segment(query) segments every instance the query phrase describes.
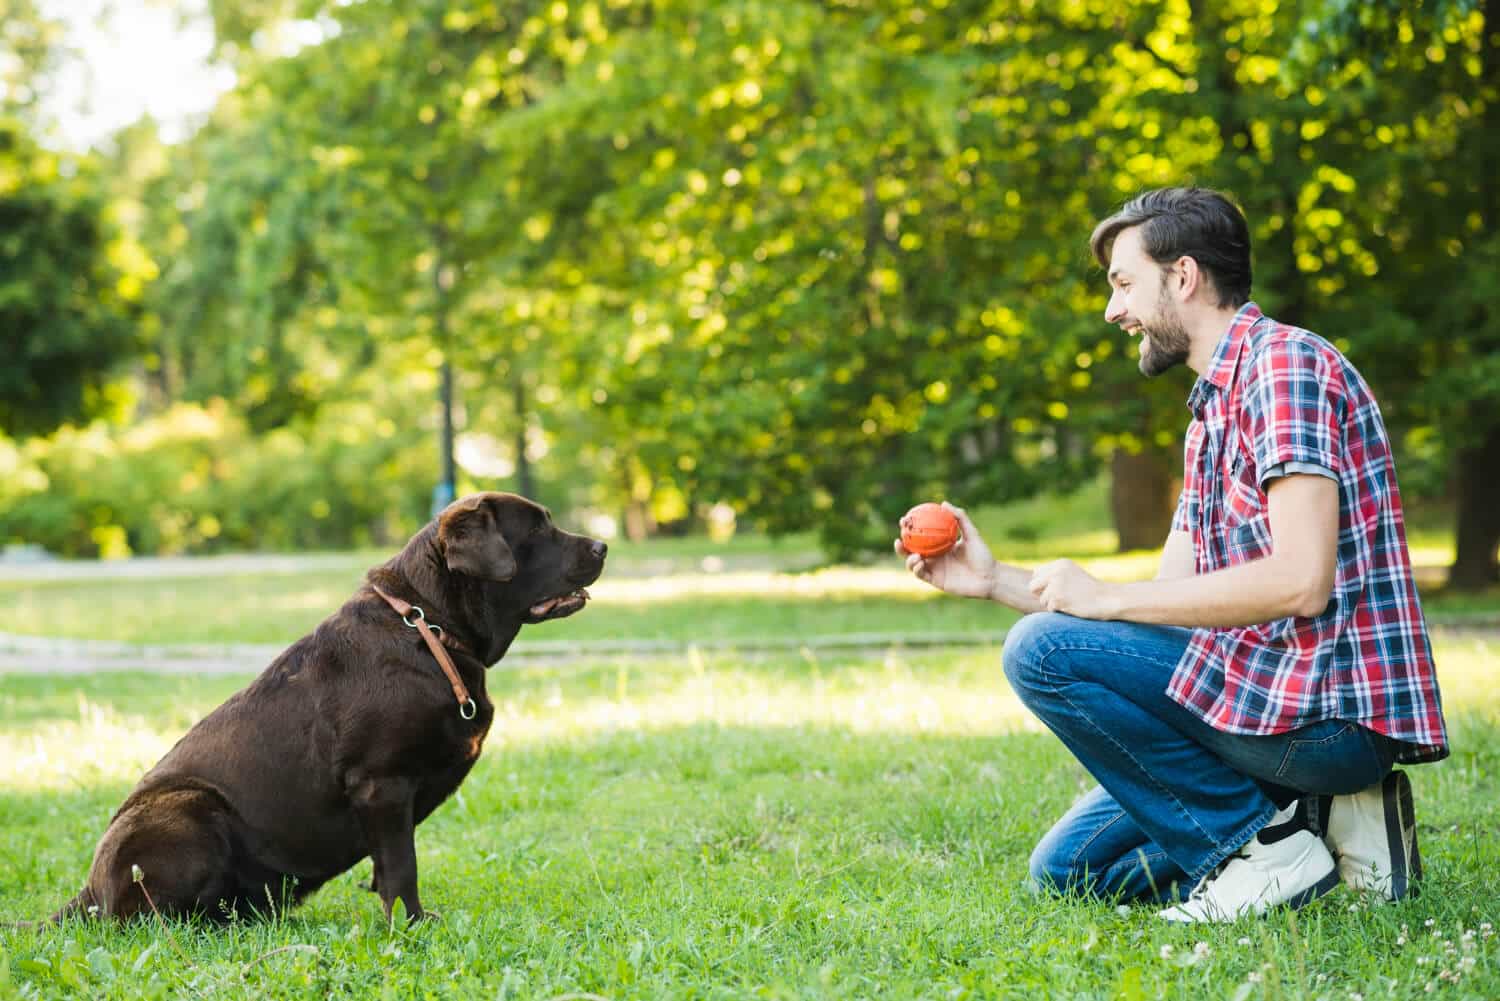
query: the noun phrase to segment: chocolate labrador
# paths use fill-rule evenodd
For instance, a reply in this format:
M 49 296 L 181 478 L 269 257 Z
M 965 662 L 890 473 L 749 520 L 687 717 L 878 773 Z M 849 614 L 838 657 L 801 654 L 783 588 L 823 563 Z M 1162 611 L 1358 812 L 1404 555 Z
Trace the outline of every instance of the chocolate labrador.
M 145 775 L 111 820 L 96 849 L 86 887 L 53 918 L 79 912 L 121 918 L 152 912 L 222 919 L 273 912 L 296 902 L 368 855 L 374 862 L 374 883 L 389 917 L 397 899 L 412 919 L 421 918 L 413 829 L 459 786 L 479 755 L 494 714 L 485 686 L 485 669 L 503 656 L 523 625 L 571 615 L 583 608 L 605 560 L 605 543 L 557 529 L 544 508 L 514 494 L 486 493 L 457 500 L 412 538 L 396 557 L 368 572 L 366 583 L 342 607 L 280 655 L 257 679 L 198 723 Z

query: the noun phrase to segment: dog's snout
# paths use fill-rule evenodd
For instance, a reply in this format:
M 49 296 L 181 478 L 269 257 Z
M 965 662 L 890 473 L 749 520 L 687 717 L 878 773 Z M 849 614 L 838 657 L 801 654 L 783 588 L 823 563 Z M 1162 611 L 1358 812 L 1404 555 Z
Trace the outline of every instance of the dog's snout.
M 590 554 L 595 558 L 603 560 L 607 553 L 607 544 L 602 541 L 597 540 L 593 540 L 589 547 Z

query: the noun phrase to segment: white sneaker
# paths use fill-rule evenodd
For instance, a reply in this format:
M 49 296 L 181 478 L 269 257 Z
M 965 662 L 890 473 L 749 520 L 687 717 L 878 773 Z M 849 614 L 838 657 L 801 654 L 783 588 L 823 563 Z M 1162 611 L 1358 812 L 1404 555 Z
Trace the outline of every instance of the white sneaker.
M 1279 812 L 1263 830 L 1199 882 L 1186 901 L 1160 912 L 1162 918 L 1177 922 L 1231 922 L 1248 915 L 1259 915 L 1276 906 L 1301 907 L 1337 887 L 1340 878 L 1333 859 L 1323 841 L 1302 823 L 1294 820 L 1296 803 Z
M 1422 878 L 1422 865 L 1417 840 L 1410 781 L 1403 771 L 1391 771 L 1381 782 L 1355 794 L 1319 798 L 1318 806 L 1327 844 L 1337 859 L 1339 875 L 1346 884 L 1357 889 L 1378 892 L 1391 901 L 1417 895 L 1417 882 Z

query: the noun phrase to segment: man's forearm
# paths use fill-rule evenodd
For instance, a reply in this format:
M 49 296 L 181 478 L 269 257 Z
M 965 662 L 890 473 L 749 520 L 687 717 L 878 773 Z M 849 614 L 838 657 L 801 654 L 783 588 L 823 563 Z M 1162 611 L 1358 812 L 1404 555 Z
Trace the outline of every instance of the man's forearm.
M 1198 576 L 1110 585 L 1108 618 L 1142 623 L 1194 627 L 1234 627 L 1259 624 L 1287 616 L 1319 614 L 1326 607 L 1330 594 L 1325 590 L 1319 595 L 1319 582 L 1301 571 L 1301 567 L 1270 557 Z
M 1043 607 L 1030 589 L 1032 571 L 997 561 L 995 565 L 994 580 L 989 596 L 993 600 L 1026 614 L 1042 611 Z

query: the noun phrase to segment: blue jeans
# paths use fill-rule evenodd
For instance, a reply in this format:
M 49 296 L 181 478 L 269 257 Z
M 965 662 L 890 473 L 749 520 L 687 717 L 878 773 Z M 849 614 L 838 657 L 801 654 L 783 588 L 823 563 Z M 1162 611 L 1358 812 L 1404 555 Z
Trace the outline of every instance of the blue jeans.
M 1030 876 L 1039 887 L 1115 900 L 1178 899 L 1269 822 L 1276 811 L 1305 794 L 1346 794 L 1375 784 L 1391 769 L 1397 746 L 1387 738 L 1354 723 L 1331 719 L 1283 734 L 1256 737 L 1219 731 L 1168 697 L 1165 689 L 1192 635 L 1189 629 L 1079 619 L 1059 612 L 1027 615 L 1007 634 L 1003 657 L 1006 674 L 1017 695 L 1062 741 L 1099 784 L 1067 812 L 1038 845 L 1031 857 Z

